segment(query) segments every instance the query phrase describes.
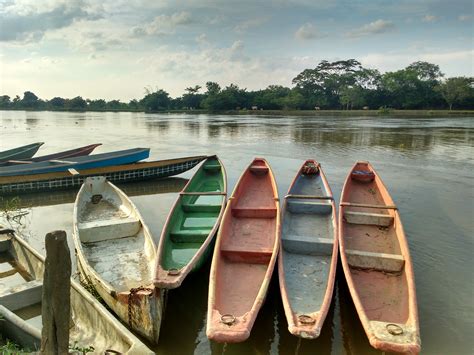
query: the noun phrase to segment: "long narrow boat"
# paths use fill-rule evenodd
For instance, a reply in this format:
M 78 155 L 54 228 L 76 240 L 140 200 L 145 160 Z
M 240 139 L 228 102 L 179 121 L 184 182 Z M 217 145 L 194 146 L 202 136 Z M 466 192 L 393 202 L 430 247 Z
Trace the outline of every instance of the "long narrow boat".
M 30 351 L 39 350 L 41 343 L 41 310 L 42 282 L 44 270 L 44 258 L 34 250 L 24 241 L 10 231 L 0 229 L 0 281 L 3 286 L 0 290 L 0 334 Z M 71 315 L 70 343 L 83 348 L 94 346 L 94 352 L 101 353 L 113 353 L 143 354 L 152 352 L 140 340 L 129 331 L 87 291 L 75 281 L 71 280 Z
M 89 155 L 94 149 L 101 145 L 101 143 L 97 144 L 93 144 L 70 150 L 60 152 L 42 156 L 37 157 L 24 160 L 22 159 L 12 160 L 8 160 L 4 162 L 0 163 L 0 166 L 14 165 L 19 164 L 29 164 L 35 162 L 40 162 L 44 161 L 60 159 L 64 159 L 72 157 L 85 156 Z
M 80 169 L 76 171 L 70 171 L 30 175 L 21 175 L 0 177 L 0 194 L 18 194 L 43 191 L 48 191 L 81 187 L 87 177 L 98 176 L 104 176 L 109 181 L 113 183 L 122 183 L 140 181 L 168 177 L 180 174 L 195 167 L 200 162 L 206 158 L 206 156 L 192 156 L 180 158 L 120 165 L 100 168 L 86 169 Z
M 157 263 L 154 283 L 156 287 L 169 289 L 179 287 L 189 273 L 200 268 L 209 256 L 213 239 L 218 227 L 225 207 L 227 191 L 226 174 L 223 164 L 217 157 L 213 156 L 206 159 L 193 177 L 182 190 L 171 211 L 163 228 L 157 252 Z
M 294 179 L 283 202 L 282 215 L 282 226 L 280 250 L 278 263 L 280 290 L 290 333 L 303 338 L 313 339 L 318 337 L 331 304 L 336 272 L 338 251 L 336 210 L 332 192 L 320 164 L 313 160 L 308 160 L 303 163 Z
M 278 253 L 279 243 L 280 218 L 277 188 L 273 174 L 267 161 L 261 158 L 255 158 L 240 178 L 227 204 L 218 234 L 211 267 L 209 286 L 207 325 L 207 338 L 220 342 L 241 342 L 248 338 L 258 313 L 265 299 Z
M 28 145 L 23 146 L 8 150 L 2 151 L 0 153 L 0 162 L 1 162 L 14 159 L 26 159 L 30 158 L 35 155 L 38 150 L 44 143 L 42 142 L 37 142 L 39 143 L 35 143 Z
M 103 177 L 93 177 L 86 179 L 77 196 L 74 207 L 73 224 L 73 234 L 77 257 L 78 268 L 82 274 L 90 283 L 113 311 L 137 333 L 154 343 L 158 343 L 162 312 L 162 293 L 153 286 L 153 280 L 156 251 L 155 244 L 146 224 L 135 206 L 127 196 Z
M 112 166 L 117 165 L 133 163 L 145 159 L 149 157 L 150 148 L 133 148 L 135 149 L 130 149 L 99 154 L 88 156 L 83 156 L 71 158 L 67 160 L 52 160 L 27 164 L 22 164 L 0 167 L 0 177 L 23 175 L 32 175 L 67 171 L 70 169 L 88 169 Z
M 378 350 L 414 354 L 420 352 L 420 341 L 414 275 L 409 250 L 398 211 L 384 184 L 369 162 L 358 161 L 352 168 L 343 187 L 339 212 L 339 239 L 342 264 L 349 289 L 361 322 L 372 346 Z

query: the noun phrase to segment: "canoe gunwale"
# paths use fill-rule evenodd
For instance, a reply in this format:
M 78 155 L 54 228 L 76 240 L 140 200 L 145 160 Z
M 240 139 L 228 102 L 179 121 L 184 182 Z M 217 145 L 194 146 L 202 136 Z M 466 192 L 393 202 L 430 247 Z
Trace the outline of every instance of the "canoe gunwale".
M 38 143 L 34 143 L 3 151 L 0 152 L 0 162 L 4 162 L 19 155 L 21 156 L 26 153 L 26 155 L 24 155 L 24 159 L 28 159 L 34 156 L 39 149 L 44 143 L 45 142 L 36 142 Z M 5 155 L 8 154 L 10 155 Z
M 249 337 L 257 316 L 265 300 L 277 259 L 280 246 L 280 220 L 281 216 L 278 195 L 278 190 L 273 172 L 268 162 L 263 158 L 255 158 L 247 167 L 237 181 L 231 196 L 228 201 L 223 214 L 222 221 L 226 220 L 232 213 L 232 207 L 236 200 L 235 195 L 240 184 L 243 180 L 245 175 L 256 160 L 263 161 L 268 168 L 273 194 L 273 198 L 277 212 L 275 217 L 275 236 L 273 245 L 271 258 L 268 262 L 264 277 L 254 301 L 250 310 L 239 316 L 235 315 L 231 315 L 235 319 L 232 325 L 226 325 L 221 321 L 221 317 L 229 314 L 221 314 L 215 306 L 216 302 L 216 288 L 217 268 L 220 258 L 221 260 L 222 229 L 219 229 L 213 254 L 209 279 L 208 304 L 206 334 L 208 338 L 218 342 L 226 342 L 233 343 L 245 341 Z M 227 327 L 215 326 L 213 320 L 218 319 Z M 230 326 L 242 324 L 246 325 L 233 330 Z
M 332 191 L 320 163 L 318 163 L 314 160 L 306 160 L 302 165 L 290 185 L 282 207 L 282 216 L 285 216 L 287 208 L 287 197 L 291 196 L 290 192 L 293 188 L 302 172 L 305 165 L 309 162 L 317 164 L 323 185 L 329 195 L 322 198 L 316 198 L 316 200 L 329 200 L 332 210 L 331 219 L 333 230 L 332 236 L 333 242 L 331 261 L 324 297 L 320 308 L 311 313 L 303 314 L 296 314 L 293 310 L 288 295 L 283 258 L 284 260 L 283 243 L 280 243 L 278 266 L 280 291 L 284 308 L 285 314 L 288 324 L 288 329 L 290 333 L 301 338 L 312 339 L 318 338 L 330 307 L 334 290 L 336 272 L 339 247 L 338 244 L 338 235 L 337 212 Z M 302 316 L 308 316 L 315 322 L 304 322 L 298 318 Z M 308 196 L 307 199 L 315 199 L 314 196 L 304 195 L 292 195 L 298 198 L 305 198 L 301 196 Z M 283 236 L 283 231 L 281 231 L 281 239 Z
M 164 225 L 162 231 L 158 245 L 156 256 L 155 276 L 153 282 L 156 287 L 171 289 L 179 287 L 185 279 L 187 275 L 191 272 L 199 260 L 207 250 L 214 238 L 218 229 L 224 213 L 227 202 L 227 174 L 224 166 L 221 160 L 215 155 L 206 157 L 201 163 L 201 165 L 193 176 L 182 189 L 169 212 Z M 186 266 L 178 270 L 171 269 L 165 270 L 161 265 L 161 261 L 164 250 L 166 237 L 172 217 L 176 209 L 180 208 L 182 200 L 184 196 L 202 196 L 200 195 L 219 196 L 223 196 L 220 211 L 213 227 L 199 249 L 187 264 Z M 204 165 L 208 159 L 217 159 L 221 167 L 221 171 L 223 182 L 223 191 L 219 192 L 204 192 L 186 191 L 191 185 L 193 179 L 197 174 L 199 170 L 203 169 Z M 162 275 L 172 276 L 172 280 L 164 280 Z
M 417 354 L 421 351 L 421 347 L 415 283 L 413 267 L 406 237 L 400 218 L 399 212 L 389 193 L 387 188 L 375 170 L 369 162 L 361 161 L 357 161 L 351 169 L 344 183 L 340 200 L 338 221 L 340 226 L 338 235 L 341 258 L 341 262 L 350 294 L 362 325 L 371 345 L 375 348 L 384 351 L 396 352 L 412 354 Z M 410 331 L 415 340 L 412 342 L 399 343 L 381 339 L 376 336 L 375 331 L 371 325 L 372 320 L 368 318 L 365 308 L 359 296 L 358 289 L 352 276 L 352 270 L 355 270 L 349 264 L 346 252 L 346 247 L 344 237 L 345 226 L 344 212 L 347 208 L 358 207 L 371 208 L 370 205 L 355 203 L 355 204 L 345 200 L 351 179 L 351 174 L 358 164 L 366 164 L 371 171 L 375 174 L 374 182 L 385 195 L 383 197 L 386 209 L 392 210 L 394 219 L 393 224 L 401 254 L 405 261 L 404 268 L 398 277 L 402 277 L 404 272 L 407 285 L 408 309 L 408 315 L 405 323 L 403 324 L 388 321 L 387 324 L 393 323 L 402 326 Z M 384 209 L 384 205 L 376 205 L 376 208 Z M 379 273 L 383 271 L 366 271 Z

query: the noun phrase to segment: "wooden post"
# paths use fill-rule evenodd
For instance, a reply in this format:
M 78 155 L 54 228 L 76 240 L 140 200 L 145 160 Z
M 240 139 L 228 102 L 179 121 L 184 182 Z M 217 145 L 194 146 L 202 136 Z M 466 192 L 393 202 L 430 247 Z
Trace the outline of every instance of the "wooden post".
M 41 353 L 46 354 L 67 354 L 69 346 L 70 303 L 70 288 L 71 266 L 70 252 L 67 243 L 67 237 L 65 231 L 55 231 L 47 234 L 45 239 L 46 249 L 46 255 L 44 277 L 42 293 L 42 323 L 43 321 L 41 348 Z

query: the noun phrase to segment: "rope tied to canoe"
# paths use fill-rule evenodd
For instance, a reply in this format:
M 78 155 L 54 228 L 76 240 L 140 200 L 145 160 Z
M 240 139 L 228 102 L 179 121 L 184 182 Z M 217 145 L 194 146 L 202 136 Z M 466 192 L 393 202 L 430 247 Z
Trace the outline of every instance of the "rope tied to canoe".
M 221 322 L 225 324 L 230 326 L 231 325 L 235 323 L 236 319 L 232 314 L 225 314 L 221 316 Z
M 308 325 L 314 324 L 316 321 L 311 316 L 307 315 L 300 315 L 299 314 L 298 319 L 301 324 Z
M 131 288 L 128 295 L 128 319 L 129 325 L 132 329 L 133 327 L 133 323 L 132 312 L 133 312 L 132 308 L 132 303 L 134 295 L 141 291 L 148 291 L 153 292 L 153 289 L 142 286 L 140 286 L 136 288 Z
M 319 173 L 319 168 L 320 164 L 319 163 L 315 163 L 309 162 L 305 164 L 302 169 L 302 173 L 305 175 L 315 175 Z
M 386 327 L 387 331 L 392 335 L 399 335 L 403 334 L 403 329 L 399 326 L 395 324 L 391 323 L 389 324 L 387 324 Z

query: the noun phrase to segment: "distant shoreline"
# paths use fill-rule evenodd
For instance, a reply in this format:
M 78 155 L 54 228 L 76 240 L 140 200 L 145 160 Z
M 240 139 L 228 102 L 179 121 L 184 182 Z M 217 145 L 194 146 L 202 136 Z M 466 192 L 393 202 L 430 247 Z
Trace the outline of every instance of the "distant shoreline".
M 443 116 L 460 117 L 474 117 L 474 110 L 398 110 L 394 109 L 372 110 L 235 110 L 213 111 L 199 109 L 193 110 L 161 110 L 157 111 L 129 110 L 112 110 L 108 109 L 100 110 L 37 110 L 33 109 L 29 110 L 21 109 L 1 109 L 0 111 L 15 111 L 38 112 L 73 112 L 77 113 L 88 112 L 109 112 L 113 113 L 128 112 L 151 114 L 161 113 L 162 114 L 170 113 L 197 114 L 222 115 L 237 115 L 260 116 L 312 116 L 316 117 L 331 116 L 340 116 L 344 117 L 351 116 L 382 117 L 390 116 L 395 117 L 439 117 Z

